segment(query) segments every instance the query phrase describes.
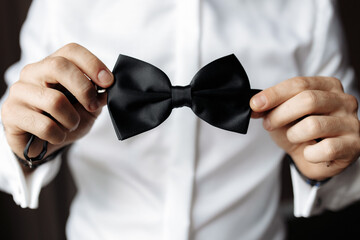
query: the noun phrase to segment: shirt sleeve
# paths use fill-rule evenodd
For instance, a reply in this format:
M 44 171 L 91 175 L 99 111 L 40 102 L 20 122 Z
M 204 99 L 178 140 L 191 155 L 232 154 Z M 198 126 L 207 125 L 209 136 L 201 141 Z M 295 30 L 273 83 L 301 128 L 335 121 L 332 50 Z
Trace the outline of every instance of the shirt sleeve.
M 359 95 L 354 72 L 348 62 L 346 54 L 346 49 L 341 28 L 334 1 L 315 1 L 316 11 L 316 22 L 314 26 L 313 37 L 313 41 L 302 67 L 302 72 L 304 76 L 332 76 L 341 80 L 346 93 L 354 95 L 359 101 Z M 298 217 L 310 217 L 308 216 L 319 214 L 325 210 L 338 210 L 360 199 L 360 165 L 358 160 L 342 172 L 321 186 L 312 186 L 303 179 L 294 166 L 291 166 L 291 172 L 294 196 L 294 215 Z
M 57 173 L 59 169 L 61 161 L 59 156 L 55 159 L 38 167 L 33 173 L 25 177 L 20 165 L 9 146 L 5 137 L 5 131 L 1 121 L 0 115 L 0 157 L 1 161 L 0 174 L 0 190 L 4 191 L 12 195 L 16 203 L 22 207 L 36 208 L 38 205 L 38 199 L 41 188 L 52 180 Z M 50 48 L 49 36 L 51 36 L 51 12 L 48 4 L 52 1 L 40 0 L 34 0 L 30 8 L 25 22 L 21 30 L 20 37 L 21 57 L 20 61 L 16 63 L 7 70 L 5 74 L 5 79 L 8 86 L 10 86 L 18 79 L 21 69 L 27 64 L 41 60 L 51 53 Z M 8 95 L 8 89 L 0 101 L 0 108 Z

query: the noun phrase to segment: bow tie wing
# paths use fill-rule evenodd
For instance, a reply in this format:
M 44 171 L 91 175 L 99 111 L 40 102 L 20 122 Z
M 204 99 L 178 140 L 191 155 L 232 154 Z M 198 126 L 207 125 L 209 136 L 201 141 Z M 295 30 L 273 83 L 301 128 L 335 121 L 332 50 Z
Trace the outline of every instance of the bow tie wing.
M 154 128 L 160 124 L 168 117 L 171 112 L 171 84 L 169 79 L 165 73 L 158 68 L 150 64 L 140 60 L 123 55 L 119 55 L 118 59 L 113 70 L 115 81 L 113 85 L 108 90 L 108 107 L 111 119 L 115 129 L 118 138 L 122 140 Z
M 203 67 L 194 77 L 191 83 L 192 89 L 192 109 L 197 116 L 214 126 L 227 130 L 245 134 L 247 130 L 251 114 L 251 110 L 249 104 L 250 98 L 259 91 L 250 89 L 249 81 L 245 71 L 238 59 L 232 54 L 216 60 Z

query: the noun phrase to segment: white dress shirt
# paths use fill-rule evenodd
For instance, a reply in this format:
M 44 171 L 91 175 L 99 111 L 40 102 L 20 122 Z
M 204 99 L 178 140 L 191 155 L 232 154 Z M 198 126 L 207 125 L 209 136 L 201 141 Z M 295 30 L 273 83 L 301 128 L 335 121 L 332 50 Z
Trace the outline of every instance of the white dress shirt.
M 280 179 L 281 160 L 284 153 L 272 140 L 263 128 L 261 119 L 251 120 L 248 133 L 243 135 L 216 128 L 199 119 L 187 108 L 175 109 L 167 120 L 157 128 L 124 141 L 118 141 L 111 123 L 106 106 L 89 133 L 73 145 L 69 154 L 69 163 L 78 191 L 72 204 L 66 230 L 68 239 L 185 240 L 280 239 L 284 239 L 284 226 L 279 213 Z M 202 66 L 220 57 L 233 53 L 238 57 L 248 74 L 252 88 L 265 89 L 294 76 L 333 76 L 342 80 L 346 92 L 357 95 L 350 87 L 354 80 L 353 71 L 347 66 L 342 47 L 341 33 L 332 0 L 170 0 L 166 1 L 152 0 L 34 0 L 21 33 L 22 59 L 7 71 L 6 78 L 9 85 L 18 79 L 21 68 L 25 65 L 42 59 L 67 43 L 76 42 L 86 47 L 112 69 L 119 53 L 142 59 L 162 69 L 170 78 L 173 85 L 187 85 Z M 360 198 L 360 166 L 357 162 L 321 187 L 313 187 L 307 184 L 294 169 L 291 170 L 294 192 L 294 215 L 306 217 L 326 209 L 339 209 Z M 7 143 L 1 126 L 0 131 L 0 188 L 13 195 L 15 202 L 23 207 L 37 208 L 40 189 L 55 176 L 59 168 L 60 158 L 42 165 L 26 178 Z

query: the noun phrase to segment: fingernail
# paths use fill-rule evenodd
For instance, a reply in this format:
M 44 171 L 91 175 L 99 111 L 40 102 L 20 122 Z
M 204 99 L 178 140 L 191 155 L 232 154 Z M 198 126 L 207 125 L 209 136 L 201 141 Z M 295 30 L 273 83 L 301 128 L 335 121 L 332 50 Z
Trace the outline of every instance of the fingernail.
M 263 94 L 259 94 L 257 95 L 252 98 L 252 102 L 257 108 L 261 108 L 265 106 L 266 102 L 266 98 Z
M 112 77 L 110 73 L 109 72 L 105 70 L 101 70 L 98 74 L 98 80 L 103 83 L 106 84 L 110 83 L 112 81 Z
M 72 128 L 72 129 L 69 130 L 70 133 L 75 131 L 77 129 L 78 125 L 77 126 Z
M 75 132 L 73 131 L 77 130 L 78 126 L 79 128 L 80 121 L 78 121 L 76 125 L 74 127 L 69 130 L 69 132 Z

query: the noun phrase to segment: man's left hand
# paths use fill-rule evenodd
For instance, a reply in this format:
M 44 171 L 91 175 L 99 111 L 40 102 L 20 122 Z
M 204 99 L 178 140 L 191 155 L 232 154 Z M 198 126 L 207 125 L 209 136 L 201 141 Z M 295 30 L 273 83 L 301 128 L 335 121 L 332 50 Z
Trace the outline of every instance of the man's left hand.
M 338 79 L 330 77 L 296 77 L 282 82 L 259 93 L 250 100 L 250 105 L 253 111 L 253 118 L 264 117 L 263 126 L 268 131 L 275 142 L 291 156 L 299 170 L 307 177 L 314 180 L 322 180 L 336 175 L 342 171 L 360 156 L 360 127 L 359 120 L 357 115 L 358 103 L 354 96 L 344 93 L 342 85 Z

